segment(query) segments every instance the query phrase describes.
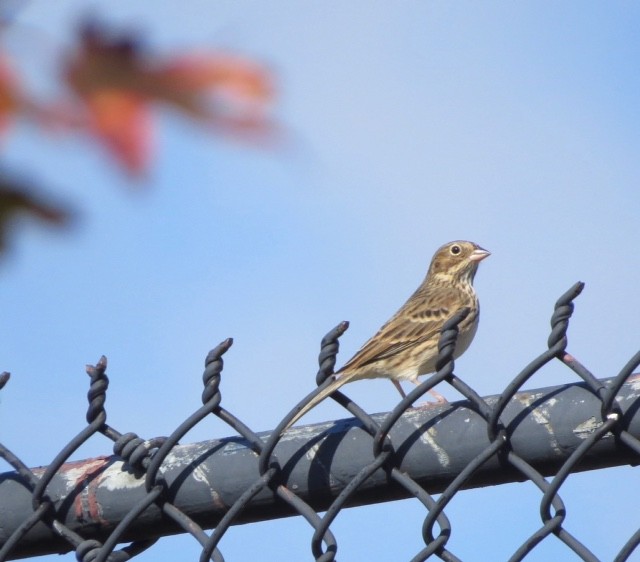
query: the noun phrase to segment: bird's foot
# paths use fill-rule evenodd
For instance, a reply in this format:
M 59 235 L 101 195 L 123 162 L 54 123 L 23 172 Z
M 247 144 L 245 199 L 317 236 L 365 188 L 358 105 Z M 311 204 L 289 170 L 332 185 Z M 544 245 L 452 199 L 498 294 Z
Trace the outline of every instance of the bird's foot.
M 428 391 L 435 400 L 434 402 L 430 401 L 422 402 L 415 405 L 414 408 L 428 408 L 445 404 L 449 403 L 447 399 L 442 395 L 433 389 Z

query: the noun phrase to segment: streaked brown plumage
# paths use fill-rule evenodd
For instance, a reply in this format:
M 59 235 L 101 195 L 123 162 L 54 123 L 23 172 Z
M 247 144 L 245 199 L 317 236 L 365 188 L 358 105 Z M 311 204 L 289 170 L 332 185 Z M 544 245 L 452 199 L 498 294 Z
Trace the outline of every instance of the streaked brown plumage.
M 312 408 L 346 383 L 368 378 L 389 378 L 404 397 L 400 381 L 408 381 L 419 385 L 418 376 L 434 372 L 438 353 L 437 346 L 441 329 L 445 321 L 464 306 L 471 309 L 469 315 L 461 322 L 454 357 L 459 357 L 469 346 L 476 332 L 479 318 L 479 304 L 472 283 L 480 261 L 491 254 L 473 242 L 466 241 L 454 241 L 440 247 L 433 257 L 426 277 L 414 293 L 396 313 L 334 376 L 334 381 L 304 407 L 291 421 L 287 427 L 292 425 Z

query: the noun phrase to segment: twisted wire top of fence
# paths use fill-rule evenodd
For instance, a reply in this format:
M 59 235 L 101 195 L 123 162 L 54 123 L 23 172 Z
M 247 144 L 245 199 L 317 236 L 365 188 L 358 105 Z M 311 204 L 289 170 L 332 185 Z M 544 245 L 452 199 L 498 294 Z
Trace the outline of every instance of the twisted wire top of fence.
M 127 560 L 150 547 L 162 534 L 189 532 L 201 546 L 200 560 L 225 560 L 218 544 L 232 524 L 299 513 L 311 527 L 311 553 L 316 560 L 335 560 L 339 544 L 330 526 L 340 511 L 347 506 L 414 496 L 426 509 L 421 531 L 425 546 L 413 555 L 414 562 L 436 556 L 443 560 L 459 560 L 447 546 L 453 527 L 445 511 L 452 498 L 464 488 L 517 480 L 530 480 L 540 491 L 540 528 L 521 543 L 510 560 L 521 560 L 552 534 L 581 560 L 598 560 L 582 537 L 573 536 L 563 525 L 567 510 L 558 490 L 573 471 L 637 462 L 640 454 L 640 401 L 633 372 L 640 362 L 640 351 L 612 379 L 600 380 L 567 351 L 567 327 L 583 283 L 577 283 L 556 302 L 547 349 L 522 369 L 500 395 L 483 398 L 454 373 L 453 352 L 460 323 L 468 311 L 461 310 L 442 327 L 437 370 L 387 414 L 369 415 L 341 391 L 331 396 L 356 418 L 282 431 L 300 408 L 327 384 L 334 370 L 340 337 L 349 326 L 344 321 L 322 338 L 317 389 L 293 408 L 272 432 L 256 433 L 221 405 L 220 387 L 224 356 L 233 342 L 226 339 L 206 356 L 201 407 L 188 417 L 170 436 L 144 439 L 133 433 L 121 433 L 106 422 L 107 359 L 87 368 L 90 380 L 87 426 L 65 446 L 45 469 L 31 469 L 2 444 L 0 454 L 16 471 L 0 475 L 0 561 L 29 555 L 74 550 L 81 561 Z M 561 362 L 577 376 L 580 383 L 524 392 L 521 387 L 551 360 Z M 210 414 L 220 418 L 236 433 L 236 437 L 188 445 L 178 445 L 185 434 Z M 113 456 L 68 463 L 74 452 L 97 432 L 113 441 Z M 466 398 L 459 403 L 412 408 L 412 404 L 437 384 L 449 384 Z M 627 560 L 640 541 L 640 527 L 619 550 L 616 560 Z M 0 374 L 0 388 L 9 381 L 8 373 Z

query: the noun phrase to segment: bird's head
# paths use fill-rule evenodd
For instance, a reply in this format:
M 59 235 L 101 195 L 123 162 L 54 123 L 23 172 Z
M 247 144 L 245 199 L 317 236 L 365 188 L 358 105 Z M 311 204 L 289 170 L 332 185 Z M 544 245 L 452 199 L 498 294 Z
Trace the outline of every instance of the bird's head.
M 490 255 L 490 252 L 470 241 L 454 241 L 446 244 L 438 249 L 432 259 L 427 277 L 436 278 L 447 278 L 448 282 L 456 280 L 472 282 L 478 267 L 479 262 Z

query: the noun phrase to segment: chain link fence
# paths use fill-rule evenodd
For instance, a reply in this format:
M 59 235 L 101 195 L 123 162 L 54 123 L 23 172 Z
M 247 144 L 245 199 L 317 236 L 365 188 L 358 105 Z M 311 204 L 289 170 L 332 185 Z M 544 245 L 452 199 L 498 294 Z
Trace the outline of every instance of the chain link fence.
M 232 339 L 225 340 L 206 356 L 201 406 L 168 437 L 144 439 L 133 433 L 121 433 L 106 423 L 105 399 L 108 385 L 106 357 L 87 369 L 90 380 L 87 426 L 67 444 L 45 469 L 30 469 L 11 451 L 0 443 L 0 454 L 15 470 L 0 475 L 0 561 L 73 550 L 81 562 L 124 561 L 151 547 L 162 535 L 187 532 L 201 545 L 200 562 L 225 560 L 218 544 L 231 525 L 300 514 L 312 528 L 311 551 L 316 561 L 335 561 L 339 545 L 330 525 L 343 508 L 412 496 L 424 505 L 423 547 L 411 560 L 415 562 L 429 559 L 460 560 L 447 546 L 453 528 L 445 509 L 455 495 L 468 488 L 515 481 L 531 481 L 540 491 L 540 527 L 510 556 L 512 561 L 522 560 L 552 534 L 581 560 L 598 560 L 585 543 L 562 527 L 567 512 L 559 492 L 568 475 L 579 471 L 640 462 L 639 380 L 632 374 L 640 362 L 640 351 L 612 379 L 600 380 L 567 351 L 567 327 L 583 283 L 577 283 L 556 302 L 547 349 L 528 364 L 498 396 L 483 398 L 454 373 L 453 352 L 458 332 L 457 325 L 469 311 L 463 308 L 442 327 L 437 370 L 387 414 L 369 415 L 341 391 L 331 396 L 356 418 L 283 430 L 299 409 L 331 381 L 341 336 L 349 326 L 344 321 L 322 339 L 316 389 L 289 412 L 272 432 L 257 433 L 221 405 L 220 387 L 224 353 L 232 346 Z M 581 379 L 579 383 L 531 391 L 520 390 L 540 368 L 552 361 L 559 361 Z M 234 430 L 236 437 L 180 446 L 184 434 L 212 414 Z M 97 432 L 114 441 L 113 456 L 68 463 L 75 451 Z M 413 403 L 438 384 L 450 384 L 467 399 L 456 403 L 413 407 Z M 640 526 L 617 553 L 616 562 L 628 560 L 640 541 Z M 9 381 L 9 373 L 0 374 L 0 389 Z

